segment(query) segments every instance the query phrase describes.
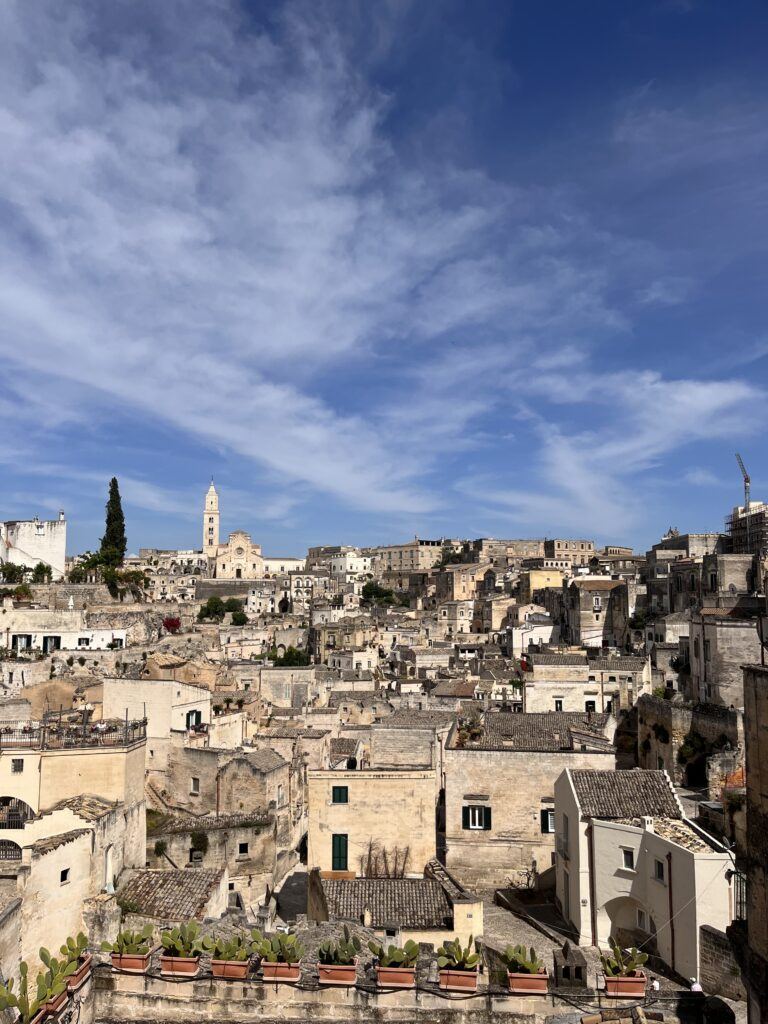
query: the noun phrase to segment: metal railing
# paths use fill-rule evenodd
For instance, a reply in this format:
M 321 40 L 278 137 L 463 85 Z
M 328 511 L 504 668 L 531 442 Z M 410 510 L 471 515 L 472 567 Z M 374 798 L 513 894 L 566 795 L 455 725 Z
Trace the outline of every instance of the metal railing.
M 4 750 L 52 750 L 77 748 L 125 746 L 146 739 L 146 721 L 138 721 L 118 724 L 104 724 L 100 723 L 68 725 L 64 723 L 42 726 L 0 727 L 0 752 Z

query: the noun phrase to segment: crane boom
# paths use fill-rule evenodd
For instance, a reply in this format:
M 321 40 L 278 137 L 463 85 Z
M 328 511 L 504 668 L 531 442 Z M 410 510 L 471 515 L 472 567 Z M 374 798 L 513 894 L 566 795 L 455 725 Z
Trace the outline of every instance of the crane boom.
M 740 469 L 743 476 L 745 485 L 749 485 L 751 481 L 740 454 L 736 453 L 736 458 Z
M 746 531 L 746 541 L 747 551 L 751 552 L 750 521 L 750 494 L 751 480 L 740 454 L 736 453 L 736 459 L 743 476 L 744 484 L 744 512 Z

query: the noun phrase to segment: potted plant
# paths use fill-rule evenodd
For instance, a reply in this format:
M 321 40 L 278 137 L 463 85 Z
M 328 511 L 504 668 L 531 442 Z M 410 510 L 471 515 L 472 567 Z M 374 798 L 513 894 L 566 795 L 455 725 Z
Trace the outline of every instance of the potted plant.
M 412 940 L 408 940 L 402 948 L 391 945 L 387 948 L 372 941 L 367 945 L 376 958 L 377 983 L 382 987 L 391 988 L 415 988 L 415 967 L 419 952 L 419 945 Z
M 261 967 L 264 981 L 295 984 L 300 978 L 300 962 L 304 954 L 304 949 L 298 941 L 295 934 L 277 933 L 272 936 L 266 936 L 254 942 L 254 951 L 261 959 Z
M 45 1011 L 46 1016 L 55 1016 L 67 1003 L 69 996 L 69 980 L 74 974 L 77 968 L 77 963 L 66 958 L 60 961 L 49 953 L 45 947 L 39 949 L 39 956 L 46 969 L 42 976 L 38 974 L 38 998 L 41 1004 L 41 1010 Z
M 151 943 L 153 931 L 152 926 L 148 924 L 140 931 L 124 930 L 118 934 L 114 943 L 104 942 L 100 945 L 102 950 L 111 952 L 111 961 L 113 969 L 129 973 L 146 973 L 153 950 Z
M 329 940 L 321 944 L 318 951 L 319 957 L 318 969 L 319 973 L 319 980 L 321 985 L 354 985 L 356 980 L 356 964 L 361 945 L 359 938 L 351 936 L 348 927 L 344 924 L 343 933 L 343 938 L 337 942 Z
M 228 939 L 222 938 L 207 937 L 202 940 L 202 948 L 211 955 L 211 973 L 214 978 L 245 980 L 247 977 L 250 965 L 250 958 L 261 939 L 260 933 L 256 932 L 251 941 L 238 934 Z
M 516 994 L 546 994 L 548 989 L 548 978 L 546 970 L 542 962 L 538 959 L 534 948 L 530 946 L 530 951 L 526 954 L 526 948 L 522 945 L 508 946 L 501 956 L 507 968 L 509 991 Z
M 199 925 L 193 921 L 162 932 L 161 936 L 162 952 L 160 959 L 160 968 L 161 974 L 172 976 L 189 976 L 197 973 L 202 949 Z
M 457 991 L 473 991 L 477 989 L 479 956 L 476 952 L 472 952 L 474 937 L 470 936 L 468 945 L 463 948 L 458 937 L 453 940 L 447 941 L 437 950 L 438 955 L 439 985 L 441 989 Z
M 75 939 L 68 937 L 65 943 L 59 948 L 63 957 L 67 958 L 68 962 L 75 964 L 75 971 L 68 979 L 68 987 L 70 991 L 77 991 L 84 983 L 91 972 L 92 964 L 92 954 L 87 951 L 88 940 L 86 935 L 80 931 Z
M 35 996 L 30 998 L 29 987 L 28 964 L 22 960 L 19 966 L 20 981 L 18 991 L 14 991 L 14 982 L 12 978 L 5 984 L 0 984 L 0 1010 L 13 1009 L 17 1010 L 17 1024 L 39 1024 L 48 1016 L 55 1016 L 57 1011 L 54 1007 L 60 1008 L 66 1001 L 68 993 L 65 974 L 55 976 L 50 967 L 45 971 L 39 972 L 36 977 Z
M 610 997 L 627 998 L 643 997 L 646 991 L 647 981 L 647 975 L 641 969 L 648 959 L 648 955 L 640 952 L 634 946 L 624 952 L 615 940 L 610 939 L 611 953 L 607 955 L 600 954 L 605 977 L 606 995 Z

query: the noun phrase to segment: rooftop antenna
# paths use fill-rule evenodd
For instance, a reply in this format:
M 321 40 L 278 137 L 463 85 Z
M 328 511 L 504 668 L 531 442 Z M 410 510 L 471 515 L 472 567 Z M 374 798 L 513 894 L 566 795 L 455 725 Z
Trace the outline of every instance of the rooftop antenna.
M 742 474 L 744 482 L 744 506 L 746 530 L 747 551 L 751 553 L 750 534 L 750 493 L 751 481 L 740 454 L 736 453 L 736 459 Z

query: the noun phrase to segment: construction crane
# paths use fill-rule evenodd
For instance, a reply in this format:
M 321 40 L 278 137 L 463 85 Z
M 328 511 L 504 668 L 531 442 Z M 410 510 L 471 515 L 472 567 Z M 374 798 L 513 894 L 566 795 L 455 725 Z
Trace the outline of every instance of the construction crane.
M 747 551 L 751 551 L 750 540 L 750 496 L 751 480 L 740 454 L 736 452 L 736 459 L 742 474 L 744 483 L 744 510 L 746 530 Z

